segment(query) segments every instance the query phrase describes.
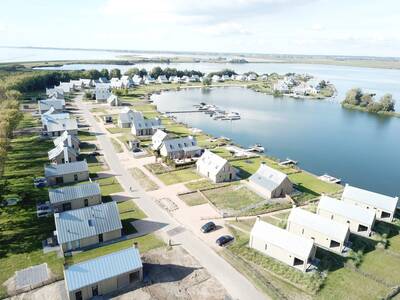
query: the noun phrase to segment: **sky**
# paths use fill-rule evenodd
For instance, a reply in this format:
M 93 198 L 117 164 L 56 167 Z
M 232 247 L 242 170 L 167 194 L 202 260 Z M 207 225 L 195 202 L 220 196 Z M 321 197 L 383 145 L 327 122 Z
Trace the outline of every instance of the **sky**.
M 374 56 L 400 56 L 400 1 L 396 0 L 239 0 L 86 0 L 0 0 L 0 46 L 25 46 L 115 49 L 173 51 L 193 51 L 250 53 L 345 55 Z

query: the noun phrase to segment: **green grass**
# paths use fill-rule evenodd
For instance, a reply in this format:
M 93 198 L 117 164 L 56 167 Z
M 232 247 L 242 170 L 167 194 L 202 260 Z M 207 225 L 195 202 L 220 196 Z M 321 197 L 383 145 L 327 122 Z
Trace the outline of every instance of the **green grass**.
M 96 180 L 96 182 L 98 182 L 100 186 L 102 194 L 102 196 L 109 196 L 109 195 L 114 193 L 123 192 L 123 189 L 115 177 L 110 177 L 106 178 L 101 178 Z
M 121 250 L 132 247 L 137 241 L 139 250 L 141 254 L 153 249 L 158 248 L 165 246 L 165 243 L 153 234 L 149 234 L 147 235 L 115 243 L 105 246 L 93 249 L 79 253 L 70 257 L 66 258 L 67 264 L 73 264 L 77 263 L 112 253 Z
M 115 138 L 111 138 L 111 141 L 113 145 L 114 149 L 117 153 L 122 153 L 123 151 L 123 149 L 121 145 Z
M 163 164 L 159 163 L 151 163 L 144 166 L 148 169 L 148 170 L 154 174 L 158 174 L 168 172 L 168 170 Z
M 6 290 L 2 284 L 18 270 L 27 267 L 47 262 L 50 268 L 57 278 L 62 278 L 62 272 L 63 258 L 57 258 L 54 253 L 43 255 L 41 241 L 52 235 L 54 229 L 54 222 L 53 218 L 44 218 L 38 219 L 36 216 L 36 203 L 39 201 L 44 201 L 48 200 L 48 192 L 46 188 L 42 189 L 37 189 L 33 187 L 33 178 L 37 176 L 43 176 L 43 165 L 48 162 L 47 151 L 53 147 L 52 142 L 40 139 L 36 136 L 23 136 L 12 140 L 7 156 L 4 174 L 0 181 L 0 197 L 8 197 L 5 195 L 17 195 L 23 200 L 20 204 L 10 207 L 0 207 L 0 298 L 6 296 Z
M 195 169 L 185 169 L 177 170 L 161 174 L 156 175 L 164 184 L 169 185 L 185 182 L 193 180 L 200 179 L 201 177 L 197 174 Z
M 131 174 L 133 177 L 145 191 L 152 191 L 158 189 L 158 185 L 147 176 L 143 171 L 136 167 L 129 170 Z
M 206 197 L 217 207 L 223 209 L 227 209 L 238 210 L 259 202 L 265 199 L 248 189 L 245 185 L 233 184 L 227 186 L 215 189 L 207 190 L 203 192 Z
M 192 134 L 188 127 L 175 123 L 170 125 L 165 125 L 166 129 L 166 131 L 172 134 L 174 134 L 178 136 L 185 136 L 190 135 Z
M 100 113 L 107 114 L 107 110 L 104 108 L 100 107 L 96 107 L 91 109 L 90 108 L 90 112 L 95 113 Z
M 140 210 L 132 200 L 126 200 L 128 201 L 120 202 L 118 203 L 118 207 L 120 215 L 120 218 L 123 226 L 122 233 L 123 235 L 127 235 L 137 233 L 137 231 L 133 225 L 131 223 L 139 219 L 142 219 L 147 217 L 144 213 L 144 212 Z
M 190 182 L 185 184 L 185 185 L 189 190 L 194 191 L 212 188 L 220 186 L 224 186 L 228 184 L 226 183 L 214 183 L 211 181 L 207 179 L 201 179 L 201 180 Z
M 155 111 L 157 110 L 157 106 L 153 104 L 134 104 L 133 107 L 136 111 L 147 112 L 151 111 Z
M 111 127 L 107 128 L 106 128 L 111 134 L 124 133 L 130 133 L 131 131 L 131 129 L 129 128 L 112 127 Z
M 92 141 L 97 139 L 95 135 L 88 131 L 83 130 L 79 130 L 81 131 L 78 131 L 78 137 L 80 141 Z
M 41 125 L 40 119 L 38 117 L 34 117 L 33 118 L 32 113 L 28 112 L 24 113 L 23 112 L 23 117 L 16 129 L 16 130 L 20 129 L 36 127 L 40 127 Z
M 187 205 L 192 206 L 200 205 L 203 204 L 208 203 L 206 199 L 198 192 L 194 192 L 192 193 L 184 194 L 179 196 L 180 199 L 184 201 Z

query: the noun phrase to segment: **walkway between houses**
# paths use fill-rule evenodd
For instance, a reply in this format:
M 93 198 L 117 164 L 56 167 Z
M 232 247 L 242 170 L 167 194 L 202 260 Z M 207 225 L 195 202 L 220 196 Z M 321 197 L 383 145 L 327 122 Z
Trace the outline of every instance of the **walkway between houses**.
M 118 156 L 115 152 L 112 144 L 108 136 L 101 129 L 93 116 L 89 111 L 86 104 L 82 100 L 82 96 L 80 93 L 75 99 L 78 107 L 81 111 L 85 119 L 96 133 L 98 133 L 98 139 L 108 164 L 117 176 L 118 180 L 126 192 L 129 191 L 132 186 L 136 192 L 130 193 L 139 207 L 147 214 L 150 219 L 155 220 L 160 223 L 169 224 L 161 230 L 165 238 L 170 237 L 174 243 L 180 244 L 204 266 L 209 272 L 213 276 L 222 284 L 234 299 L 265 299 L 266 297 L 253 286 L 247 279 L 191 232 L 181 227 L 179 223 L 154 202 L 152 198 L 147 195 L 135 181 L 129 172 L 120 161 Z

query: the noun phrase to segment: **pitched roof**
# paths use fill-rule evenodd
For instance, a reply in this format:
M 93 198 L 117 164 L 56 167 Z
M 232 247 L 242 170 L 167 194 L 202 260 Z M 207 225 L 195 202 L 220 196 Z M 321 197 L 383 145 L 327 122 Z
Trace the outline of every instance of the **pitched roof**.
M 76 119 L 74 118 L 70 118 L 72 119 L 47 119 L 47 132 L 65 131 L 68 130 L 76 130 L 78 129 L 78 125 Z
M 49 160 L 51 160 L 55 158 L 61 154 L 64 153 L 64 157 L 68 157 L 68 153 L 70 153 L 76 157 L 77 156 L 78 156 L 77 152 L 73 148 L 66 146 L 62 143 L 60 144 L 59 144 L 54 148 L 49 151 L 48 152 L 48 156 Z
M 225 165 L 228 161 L 220 156 L 206 149 L 202 155 L 197 161 L 196 164 L 202 166 L 203 166 L 207 169 L 210 174 L 217 174 Z
M 261 164 L 259 168 L 256 173 L 249 177 L 249 181 L 250 181 L 263 188 L 267 190 L 272 192 L 274 190 L 287 178 L 287 175 L 266 165 L 267 164 Z
M 168 154 L 169 153 L 179 151 L 185 151 L 186 148 L 191 148 L 189 147 L 197 146 L 197 142 L 195 138 L 192 136 L 186 136 L 188 137 L 183 137 L 179 138 L 171 139 L 164 140 L 162 144 L 162 148 L 166 147 L 165 148 Z M 200 148 L 198 147 L 198 149 L 202 149 Z
M 52 107 L 57 110 L 61 110 L 64 108 L 65 104 L 65 100 L 63 99 L 58 99 L 50 98 L 52 99 L 39 100 L 38 103 L 40 112 L 41 111 L 46 111 L 50 109 Z
M 53 189 L 49 189 L 49 199 L 52 204 L 59 203 L 72 200 L 101 195 L 100 187 L 98 183 L 94 183 L 90 183 L 80 184 L 74 186 L 70 186 Z
M 161 125 L 161 120 L 158 118 L 148 118 L 150 119 L 145 118 L 142 112 L 136 111 L 131 111 L 129 114 L 130 119 L 132 123 L 132 128 L 137 129 L 149 129 L 155 127 L 157 127 Z
M 399 201 L 398 197 L 392 197 L 373 192 L 362 189 L 348 185 L 346 185 L 343 192 L 342 196 L 342 200 L 346 201 L 350 200 L 358 202 L 363 203 L 372 207 L 381 209 L 386 211 L 393 212 L 395 211 Z
M 110 202 L 74 210 L 67 211 L 60 213 L 55 213 L 54 216 L 57 233 L 57 238 L 59 243 L 65 243 L 77 240 L 120 229 L 122 228 L 122 224 L 119 215 L 118 207 L 115 201 Z
M 162 144 L 162 143 L 164 140 L 164 139 L 168 138 L 168 134 L 165 131 L 158 129 L 157 130 L 153 135 L 152 138 L 152 148 L 155 150 L 159 149 Z
M 88 172 L 88 166 L 86 160 L 82 161 L 79 161 L 56 165 L 52 164 L 45 166 L 45 177 L 54 176 L 59 176 L 67 174 L 84 172 Z
M 41 117 L 42 123 L 43 125 L 47 125 L 50 121 L 56 122 L 56 120 L 68 119 L 70 118 L 70 114 L 68 113 L 54 113 L 54 109 L 52 108 L 47 111 L 48 112 L 43 113 Z
M 346 238 L 348 231 L 349 231 L 348 226 L 331 220 L 316 214 L 310 212 L 300 208 L 293 208 L 288 218 L 288 222 L 296 224 L 313 230 L 321 233 L 329 237 L 338 241 L 344 241 Z
M 251 235 L 263 240 L 267 243 L 270 243 L 280 248 L 292 253 L 297 256 L 301 258 L 308 258 L 313 248 L 313 240 L 299 236 L 286 230 L 270 224 L 261 220 L 257 220 L 254 225 L 251 231 Z
M 318 209 L 325 210 L 335 214 L 340 215 L 346 218 L 351 219 L 363 224 L 372 225 L 375 219 L 375 214 L 373 210 L 369 210 L 359 206 L 352 204 L 348 202 L 342 201 L 326 196 L 322 196 L 320 200 L 318 205 Z
M 64 131 L 60 136 L 53 140 L 54 145 L 56 146 L 60 144 L 64 144 L 65 141 L 68 141 L 67 145 L 69 146 L 73 143 L 71 142 L 74 141 L 78 143 L 80 142 L 78 138 L 74 135 L 69 134 L 68 131 Z
M 138 249 L 132 247 L 115 252 L 76 264 L 70 266 L 64 270 L 64 275 L 68 291 L 71 292 L 107 279 L 115 277 L 122 274 L 137 270 L 142 268 L 142 264 L 139 251 Z

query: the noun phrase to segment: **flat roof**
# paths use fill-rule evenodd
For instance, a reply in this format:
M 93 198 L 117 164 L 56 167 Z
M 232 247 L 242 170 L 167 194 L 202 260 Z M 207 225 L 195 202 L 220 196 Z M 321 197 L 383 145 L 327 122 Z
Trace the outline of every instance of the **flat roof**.
M 101 195 L 100 187 L 98 183 L 86 183 L 84 184 L 79 184 L 74 186 L 70 186 L 54 189 L 49 189 L 49 198 L 51 203 L 54 204 L 72 200 L 84 198 L 99 195 Z
M 325 235 L 335 240 L 340 241 L 345 241 L 348 231 L 349 231 L 348 226 L 326 218 L 322 216 L 315 214 L 300 208 L 293 208 L 288 218 L 288 222 L 296 224 L 312 229 Z
M 287 251 L 293 254 L 302 258 L 308 258 L 313 248 L 313 241 L 309 239 L 299 236 L 286 230 L 270 224 L 261 220 L 257 220 L 254 225 L 251 231 L 251 236 L 255 236 L 261 239 L 267 243 L 270 243 Z
M 343 201 L 329 197 L 324 195 L 321 198 L 318 205 L 318 209 L 326 210 L 334 214 L 340 215 L 346 218 L 354 220 L 362 224 L 366 224 L 367 225 L 372 226 L 375 219 L 375 211 L 366 209 L 360 206 L 354 205 L 348 202 Z
M 58 165 L 53 164 L 47 165 L 45 167 L 45 177 L 56 176 L 61 176 L 67 174 L 75 173 L 88 172 L 88 166 L 86 160 L 82 161 L 79 161 L 62 164 L 56 164 Z
M 64 275 L 68 291 L 71 292 L 107 279 L 115 277 L 122 274 L 137 270 L 142 268 L 142 263 L 138 249 L 131 247 L 126 249 L 76 264 L 70 266 L 64 269 Z
M 366 190 L 348 185 L 346 185 L 343 192 L 342 196 L 342 200 L 346 201 L 349 200 L 358 202 L 363 203 L 372 207 L 378 208 L 386 211 L 393 212 L 396 210 L 398 203 L 398 197 L 392 197 L 377 193 Z

